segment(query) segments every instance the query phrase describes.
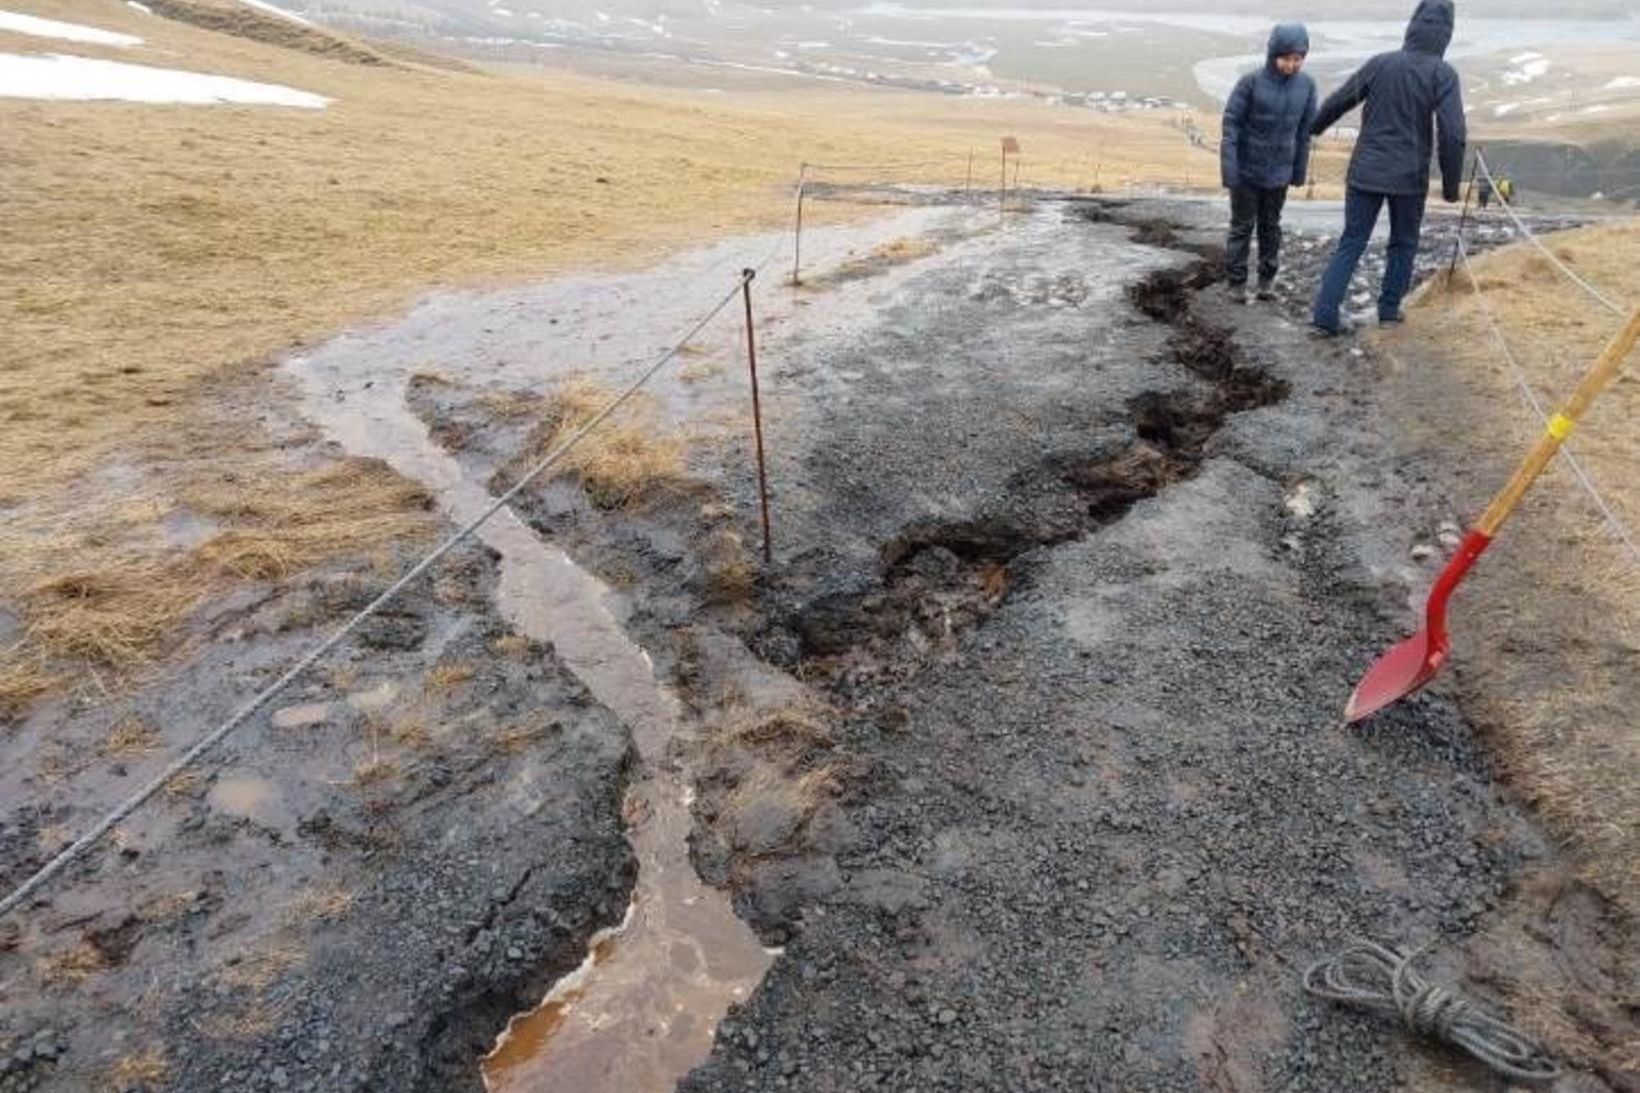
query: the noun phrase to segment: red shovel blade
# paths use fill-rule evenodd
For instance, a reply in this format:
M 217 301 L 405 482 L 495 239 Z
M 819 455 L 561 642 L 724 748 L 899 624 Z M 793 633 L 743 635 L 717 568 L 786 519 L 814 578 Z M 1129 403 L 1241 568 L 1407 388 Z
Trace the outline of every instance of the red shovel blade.
M 1472 530 L 1465 538 L 1432 587 L 1426 606 L 1426 626 L 1419 632 L 1397 644 L 1372 664 L 1355 688 L 1346 706 L 1345 717 L 1348 722 L 1356 722 L 1417 691 L 1433 679 L 1447 659 L 1450 643 L 1445 624 L 1448 599 L 1469 568 L 1490 543 L 1492 538 L 1477 530 Z
M 1354 689 L 1344 711 L 1347 722 L 1358 721 L 1419 690 L 1435 676 L 1446 659 L 1447 650 L 1444 633 L 1441 642 L 1434 642 L 1426 629 L 1400 642 L 1373 663 Z

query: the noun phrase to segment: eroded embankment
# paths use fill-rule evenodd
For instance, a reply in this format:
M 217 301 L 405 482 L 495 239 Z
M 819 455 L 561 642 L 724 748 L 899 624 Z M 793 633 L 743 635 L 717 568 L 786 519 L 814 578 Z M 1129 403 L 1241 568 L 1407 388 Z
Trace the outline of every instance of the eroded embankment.
M 1018 579 L 1013 563 L 1028 552 L 1083 536 L 1122 519 L 1136 503 L 1196 474 L 1212 439 L 1231 414 L 1274 404 L 1286 396 L 1288 384 L 1243 361 L 1231 331 L 1195 315 L 1191 295 L 1216 277 L 1214 260 L 1203 257 L 1182 271 L 1162 270 L 1131 286 L 1128 296 L 1139 311 L 1170 328 L 1165 356 L 1201 381 L 1186 386 L 1143 392 L 1127 400 L 1123 411 L 1129 439 L 1095 449 L 1057 452 L 1013 474 L 1006 494 L 981 513 L 958 521 L 914 523 L 881 546 L 881 585 L 868 591 L 829 595 L 784 612 L 777 608 L 758 644 L 784 666 L 835 672 L 843 667 L 839 659 L 858 652 L 888 670 L 906 643 L 912 662 L 933 648 L 946 647 L 1003 602 Z

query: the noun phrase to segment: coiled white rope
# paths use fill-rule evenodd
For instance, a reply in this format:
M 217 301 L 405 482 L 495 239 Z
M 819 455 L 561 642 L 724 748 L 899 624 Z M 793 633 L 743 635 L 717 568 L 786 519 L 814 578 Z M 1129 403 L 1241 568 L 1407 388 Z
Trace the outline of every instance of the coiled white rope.
M 1511 1025 L 1485 1011 L 1457 989 L 1428 982 L 1411 967 L 1418 952 L 1407 952 L 1368 941 L 1357 941 L 1337 955 L 1313 963 L 1303 974 L 1303 989 L 1315 996 L 1398 1016 L 1407 1027 L 1421 1036 L 1454 1044 L 1496 1072 L 1517 1081 L 1537 1083 L 1551 1082 L 1561 1074 L 1557 1063 Z

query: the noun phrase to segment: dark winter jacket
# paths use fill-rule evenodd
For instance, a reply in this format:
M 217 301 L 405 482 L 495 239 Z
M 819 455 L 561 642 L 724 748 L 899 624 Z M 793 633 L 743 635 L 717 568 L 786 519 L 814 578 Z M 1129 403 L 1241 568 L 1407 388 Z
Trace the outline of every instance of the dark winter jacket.
M 1466 133 L 1459 77 L 1443 57 L 1454 30 L 1453 0 L 1421 0 L 1407 28 L 1403 49 L 1372 57 L 1324 102 L 1311 130 L 1318 135 L 1358 104 L 1363 104 L 1361 131 L 1349 166 L 1348 183 L 1353 188 L 1381 194 L 1417 194 L 1427 191 L 1432 153 L 1437 144 L 1431 122 L 1437 130 L 1443 197 L 1448 201 L 1458 200 Z
M 1288 78 L 1276 71 L 1275 58 L 1288 53 L 1307 54 L 1310 42 L 1303 24 L 1289 23 L 1276 26 L 1270 35 L 1265 67 L 1240 78 L 1225 108 L 1220 149 L 1222 183 L 1227 188 L 1244 185 L 1272 188 L 1303 185 L 1306 179 L 1311 127 L 1317 108 L 1316 83 L 1304 72 Z

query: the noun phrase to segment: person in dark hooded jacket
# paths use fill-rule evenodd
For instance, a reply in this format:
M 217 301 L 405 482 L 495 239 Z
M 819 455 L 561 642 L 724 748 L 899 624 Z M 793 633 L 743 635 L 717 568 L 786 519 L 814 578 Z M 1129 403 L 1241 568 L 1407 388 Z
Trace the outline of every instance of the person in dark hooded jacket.
M 1258 297 L 1270 299 L 1278 267 L 1282 235 L 1280 220 L 1288 186 L 1304 186 L 1307 174 L 1311 125 L 1318 109 L 1315 82 L 1300 71 L 1309 48 L 1308 34 L 1302 23 L 1278 24 L 1269 36 L 1265 66 L 1242 77 L 1232 92 L 1224 113 L 1220 150 L 1222 184 L 1230 191 L 1231 223 L 1226 245 L 1226 270 L 1231 292 L 1245 300 L 1252 235 L 1257 231 L 1259 251 Z
M 1453 0 L 1420 0 L 1409 24 L 1401 50 L 1373 56 L 1323 103 L 1311 129 L 1318 136 L 1358 104 L 1363 106 L 1360 132 L 1348 170 L 1344 231 L 1321 282 L 1311 320 L 1318 332 L 1331 336 L 1345 331 L 1339 308 L 1383 206 L 1389 205 L 1391 232 L 1378 306 L 1379 322 L 1400 322 L 1402 299 L 1410 285 L 1428 189 L 1432 154 L 1438 149 L 1443 199 L 1450 203 L 1459 198 L 1466 132 L 1459 77 L 1443 57 L 1454 30 Z

